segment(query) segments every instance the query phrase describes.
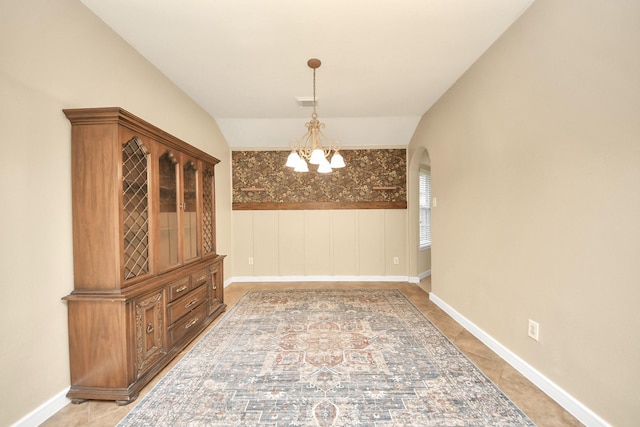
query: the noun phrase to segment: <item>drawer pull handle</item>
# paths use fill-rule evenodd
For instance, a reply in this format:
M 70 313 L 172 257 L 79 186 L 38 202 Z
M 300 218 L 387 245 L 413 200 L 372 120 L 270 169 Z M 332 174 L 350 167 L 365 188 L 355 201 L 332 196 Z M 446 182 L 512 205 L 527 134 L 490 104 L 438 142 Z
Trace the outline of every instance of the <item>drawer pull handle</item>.
M 217 290 L 217 286 L 214 285 L 212 288 L 212 290 Z
M 153 332 L 154 330 L 154 329 L 151 323 L 149 323 L 146 328 L 146 333 L 149 334 Z
M 184 305 L 186 306 L 183 307 L 188 308 L 197 303 L 198 302 L 198 298 L 196 298 L 192 300 L 186 304 Z
M 206 279 L 206 275 L 204 275 L 197 279 L 198 282 L 202 281 Z
M 199 320 L 200 319 L 196 318 L 194 319 L 188 323 L 187 324 L 185 327 L 185 329 L 187 329 L 196 324 Z
M 187 285 L 184 285 L 182 286 L 178 288 L 177 288 L 175 292 L 178 293 L 179 293 L 187 289 Z

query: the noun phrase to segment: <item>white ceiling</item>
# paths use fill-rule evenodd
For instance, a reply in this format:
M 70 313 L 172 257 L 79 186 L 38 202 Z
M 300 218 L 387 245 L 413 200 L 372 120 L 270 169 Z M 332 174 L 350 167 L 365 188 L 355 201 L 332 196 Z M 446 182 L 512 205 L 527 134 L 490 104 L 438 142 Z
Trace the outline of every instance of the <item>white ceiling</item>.
M 325 131 L 330 138 L 339 140 L 344 147 L 407 146 L 420 118 L 437 100 L 529 6 L 532 0 L 165 0 L 82 0 L 83 3 L 216 119 L 231 148 L 287 148 L 290 140 L 302 136 L 312 108 L 298 106 L 296 97 L 312 97 L 312 70 L 305 65 L 309 58 L 319 58 L 323 64 L 317 71 L 318 116 L 326 125 Z

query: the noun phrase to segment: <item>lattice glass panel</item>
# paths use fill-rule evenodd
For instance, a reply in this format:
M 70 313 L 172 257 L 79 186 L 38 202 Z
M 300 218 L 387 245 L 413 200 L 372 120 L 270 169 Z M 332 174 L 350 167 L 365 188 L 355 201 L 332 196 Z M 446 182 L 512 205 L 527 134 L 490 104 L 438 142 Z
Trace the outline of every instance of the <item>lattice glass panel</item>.
M 205 254 L 215 252 L 214 217 L 214 195 L 213 191 L 214 185 L 214 176 L 212 168 L 205 168 L 203 175 L 203 249 Z
M 125 280 L 149 273 L 149 214 L 148 191 L 148 171 L 147 158 L 148 152 L 144 146 L 137 138 L 133 138 L 122 147 L 123 168 L 124 248 L 124 260 Z

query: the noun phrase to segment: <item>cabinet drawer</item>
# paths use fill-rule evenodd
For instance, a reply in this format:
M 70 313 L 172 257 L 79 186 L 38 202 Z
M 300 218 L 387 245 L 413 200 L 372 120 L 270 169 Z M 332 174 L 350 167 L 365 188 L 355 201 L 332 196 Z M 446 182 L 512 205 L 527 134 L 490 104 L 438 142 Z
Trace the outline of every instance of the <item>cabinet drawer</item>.
M 168 294 L 168 301 L 172 301 L 188 293 L 190 289 L 190 285 L 189 276 L 179 280 L 169 285 Z
M 202 303 L 199 307 L 181 320 L 170 327 L 168 332 L 170 343 L 170 347 L 172 347 L 188 335 L 194 336 L 202 330 L 206 316 L 206 310 L 207 306 Z
M 167 321 L 169 325 L 178 320 L 187 313 L 191 311 L 206 300 L 207 292 L 206 294 L 207 288 L 204 286 L 200 286 L 179 299 L 173 302 L 168 306 L 167 315 Z
M 191 277 L 191 281 L 192 285 L 194 288 L 203 284 L 207 282 L 208 277 L 209 277 L 207 269 L 202 270 L 192 274 Z

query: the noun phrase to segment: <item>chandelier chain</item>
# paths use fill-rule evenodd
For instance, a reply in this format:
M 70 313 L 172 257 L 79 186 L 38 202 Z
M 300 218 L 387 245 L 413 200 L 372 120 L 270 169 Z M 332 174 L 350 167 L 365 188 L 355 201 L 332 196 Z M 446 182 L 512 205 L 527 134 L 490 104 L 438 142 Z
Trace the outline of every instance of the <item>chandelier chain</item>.
M 317 69 L 313 68 L 313 109 L 312 118 L 316 119 L 317 118 L 316 107 L 316 102 L 317 104 L 316 97 L 316 70 Z

